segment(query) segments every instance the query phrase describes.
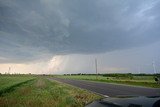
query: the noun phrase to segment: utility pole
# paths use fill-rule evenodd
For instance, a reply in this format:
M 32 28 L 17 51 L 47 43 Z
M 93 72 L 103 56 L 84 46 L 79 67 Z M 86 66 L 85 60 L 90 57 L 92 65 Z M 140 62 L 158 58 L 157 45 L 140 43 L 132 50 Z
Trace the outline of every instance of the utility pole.
M 141 65 L 139 65 L 138 70 L 139 75 L 141 72 Z
M 97 59 L 95 59 L 95 63 L 96 75 L 96 79 L 98 79 L 98 75 L 97 66 Z
M 9 75 L 10 73 L 11 67 L 9 67 L 8 72 Z
M 156 70 L 155 61 L 152 62 L 153 69 L 155 74 L 157 73 Z

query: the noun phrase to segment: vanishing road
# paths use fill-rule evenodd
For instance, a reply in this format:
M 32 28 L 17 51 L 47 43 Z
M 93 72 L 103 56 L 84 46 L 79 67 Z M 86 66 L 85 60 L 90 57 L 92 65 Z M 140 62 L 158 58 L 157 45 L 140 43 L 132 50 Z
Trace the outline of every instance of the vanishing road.
M 84 89 L 89 90 L 96 93 L 106 96 L 114 97 L 115 96 L 124 96 L 122 95 L 127 96 L 129 95 L 138 96 L 136 95 L 141 96 L 160 96 L 160 87 L 159 89 L 149 88 L 140 87 L 124 85 L 115 84 L 107 83 L 94 82 L 81 80 L 66 79 L 58 78 L 49 78 L 50 80 L 54 80 L 65 83 L 78 87 Z

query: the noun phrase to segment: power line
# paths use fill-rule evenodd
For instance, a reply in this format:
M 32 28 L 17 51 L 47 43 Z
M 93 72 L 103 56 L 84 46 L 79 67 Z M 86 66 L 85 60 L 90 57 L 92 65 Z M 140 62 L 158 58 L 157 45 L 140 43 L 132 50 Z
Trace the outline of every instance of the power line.
M 152 62 L 153 69 L 155 74 L 157 73 L 156 70 L 155 61 Z
M 95 57 L 95 63 L 96 75 L 96 80 L 98 77 L 97 78 L 98 75 L 97 64 L 97 59 Z

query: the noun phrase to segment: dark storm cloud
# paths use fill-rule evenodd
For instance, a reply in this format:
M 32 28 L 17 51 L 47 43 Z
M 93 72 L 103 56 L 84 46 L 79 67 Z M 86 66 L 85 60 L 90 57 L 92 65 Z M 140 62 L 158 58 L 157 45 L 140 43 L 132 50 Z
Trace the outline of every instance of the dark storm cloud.
M 160 16 L 159 12 L 160 8 L 160 4 L 159 0 L 127 0 L 129 1 L 123 0 L 28 0 L 24 1 L 20 0 L 0 0 L 0 62 L 23 62 L 33 60 L 40 58 L 46 57 L 57 54 L 70 54 L 74 53 L 83 54 L 98 53 L 130 48 L 150 44 L 160 40 L 160 20 Z

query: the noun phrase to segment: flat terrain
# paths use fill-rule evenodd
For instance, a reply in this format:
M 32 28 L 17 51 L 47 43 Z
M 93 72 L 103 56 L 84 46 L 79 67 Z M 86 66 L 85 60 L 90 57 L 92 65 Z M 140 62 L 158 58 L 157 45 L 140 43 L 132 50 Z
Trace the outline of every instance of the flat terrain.
M 0 87 L 1 91 L 0 100 L 0 107 L 82 107 L 88 103 L 94 100 L 102 98 L 102 96 L 94 94 L 94 93 L 81 89 L 74 87 L 61 83 L 57 82 L 53 80 L 46 79 L 46 77 L 40 76 L 6 76 L 2 75 L 4 76 L 0 76 Z
M 132 86 L 122 85 L 107 83 L 94 82 L 82 80 L 67 79 L 61 78 L 53 78 L 51 79 L 55 80 L 65 83 L 81 88 L 92 91 L 96 93 L 103 94 L 101 95 L 113 96 L 111 97 L 115 96 L 119 96 L 123 95 L 128 96 L 128 95 L 130 96 L 134 95 L 135 96 L 155 96 L 160 95 L 160 89 L 158 88 L 156 89 L 152 88 L 148 88 Z
M 82 80 L 95 81 L 109 83 L 125 84 L 127 85 L 140 86 L 155 88 L 160 88 L 160 84 L 157 84 L 154 79 L 156 77 L 154 76 L 150 76 L 152 75 L 146 76 L 137 76 L 125 74 L 110 74 L 110 76 L 105 76 L 99 75 L 97 79 L 96 80 L 96 76 L 94 75 L 58 75 L 54 77 L 56 77 L 70 79 Z
M 16 87 L 24 83 L 26 83 L 34 79 L 36 77 L 32 76 L 27 76 L 23 75 L 15 76 L 11 75 L 13 76 L 3 75 L 5 76 L 0 76 L 0 95 L 1 95 L 8 92 L 12 91 L 14 88 L 15 87 Z

